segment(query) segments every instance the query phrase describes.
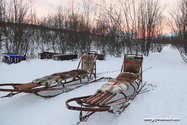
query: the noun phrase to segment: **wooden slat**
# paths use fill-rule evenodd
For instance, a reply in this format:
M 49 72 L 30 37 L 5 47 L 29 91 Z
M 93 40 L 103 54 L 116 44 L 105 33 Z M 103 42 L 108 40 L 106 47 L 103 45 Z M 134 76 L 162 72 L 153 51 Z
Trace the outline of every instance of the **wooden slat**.
M 102 94 L 102 95 L 90 103 L 90 104 L 94 104 L 95 103 L 107 95 L 108 94 Z
M 33 82 L 30 83 L 19 85 L 14 86 L 15 88 L 24 90 L 27 89 L 35 87 L 40 86 L 40 84 L 32 83 Z
M 102 106 L 114 97 L 116 95 L 110 95 L 107 99 L 99 104 L 99 106 Z
M 89 104 L 90 102 L 96 99 L 96 98 L 101 96 L 102 94 L 103 93 L 98 93 L 96 96 L 85 102 Z
M 82 101 L 83 103 L 90 99 L 100 93 L 97 93 L 99 92 L 96 93 L 93 95 L 87 98 Z
M 93 104 L 96 105 L 97 105 L 103 101 L 111 95 L 108 95 L 107 93 L 107 95 L 103 97 L 103 98 L 99 100 L 95 103 Z

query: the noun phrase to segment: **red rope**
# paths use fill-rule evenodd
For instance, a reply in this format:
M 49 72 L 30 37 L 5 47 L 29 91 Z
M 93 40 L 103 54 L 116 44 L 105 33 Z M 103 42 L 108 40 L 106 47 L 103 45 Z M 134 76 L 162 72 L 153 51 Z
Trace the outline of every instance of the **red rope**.
M 87 116 L 89 112 L 90 111 L 88 111 L 85 116 Z M 89 117 L 84 121 L 86 122 L 87 121 Z M 81 123 L 83 120 L 80 120 Z
M 131 78 L 131 76 L 127 76 L 124 78 Z
M 85 60 L 95 60 L 93 59 L 82 59 Z
M 70 72 L 77 72 L 75 70 L 71 70 Z
M 60 76 L 58 74 L 54 74 L 51 76 Z
M 118 84 L 118 82 L 114 82 L 116 83 L 112 84 L 112 86 Z
M 117 77 L 117 79 L 122 79 L 124 77 Z M 131 76 L 127 76 L 124 78 L 131 78 Z
M 141 64 L 141 63 L 129 62 L 124 62 L 126 63 L 137 64 Z

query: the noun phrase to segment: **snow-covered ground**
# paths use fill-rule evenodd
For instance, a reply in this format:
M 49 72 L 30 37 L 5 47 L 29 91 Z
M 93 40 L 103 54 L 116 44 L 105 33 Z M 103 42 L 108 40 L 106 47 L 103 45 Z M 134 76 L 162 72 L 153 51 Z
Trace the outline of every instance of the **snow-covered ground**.
M 143 73 L 143 80 L 150 84 L 157 86 L 150 92 L 138 95 L 127 109 L 118 116 L 112 114 L 107 112 L 97 113 L 93 114 L 87 121 L 79 124 L 86 125 L 147 125 L 151 124 L 160 125 L 187 125 L 187 101 L 186 97 L 187 93 L 186 89 L 187 87 L 187 63 L 184 62 L 177 51 L 172 49 L 168 46 L 165 46 L 161 53 L 150 53 L 148 57 L 144 57 L 143 68 L 145 69 L 151 67 L 151 69 L 147 70 Z M 64 93 L 56 97 L 47 99 L 31 94 L 22 93 L 10 98 L 4 98 L 0 99 L 0 125 L 75 125 L 79 120 L 79 113 L 80 112 L 66 109 L 65 100 L 76 97 L 94 94 L 96 90 L 102 86 L 105 82 L 101 81 L 86 85 L 82 87 L 67 93 Z M 40 60 L 36 59 L 28 62 L 24 61 L 20 63 L 10 65 L 0 62 L 0 83 L 27 83 L 33 80 L 53 73 L 76 69 L 79 61 L 80 60 L 70 61 Z M 97 60 L 97 73 L 103 76 L 115 77 L 120 73 L 123 57 L 119 58 L 107 56 L 105 61 L 101 61 Z M 181 121 L 156 121 L 158 122 L 145 121 L 144 118 L 179 118 Z M 5 92 L 0 92 L 0 96 L 4 96 Z M 106 72 L 108 71 L 116 71 L 114 72 Z

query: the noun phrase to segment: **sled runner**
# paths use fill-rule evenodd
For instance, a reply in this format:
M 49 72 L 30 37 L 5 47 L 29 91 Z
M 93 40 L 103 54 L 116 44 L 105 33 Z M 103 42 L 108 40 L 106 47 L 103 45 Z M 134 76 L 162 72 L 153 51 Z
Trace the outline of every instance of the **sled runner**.
M 48 75 L 38 79 L 36 79 L 29 83 L 23 84 L 13 84 L 15 83 L 9 84 L 0 84 L 0 91 L 9 92 L 11 92 L 7 95 L 0 98 L 7 97 L 11 97 L 17 94 L 22 92 L 29 93 L 33 93 L 39 96 L 48 98 L 49 97 L 53 97 L 58 95 L 64 92 L 67 92 L 79 87 L 80 87 L 88 83 L 88 81 L 92 79 L 96 79 L 96 61 L 97 55 L 96 57 L 96 52 L 92 51 L 90 52 L 83 52 L 82 57 L 78 65 L 77 69 L 65 72 L 55 73 L 51 75 Z M 74 86 L 73 88 L 70 86 Z M 78 83 L 76 82 L 79 81 Z
M 124 58 L 123 64 L 121 68 L 121 72 L 116 78 L 112 79 L 110 79 L 107 83 L 103 84 L 101 88 L 97 90 L 95 94 L 87 96 L 82 97 L 78 97 L 67 100 L 66 103 L 67 108 L 71 110 L 75 110 L 80 111 L 80 122 L 85 121 L 87 120 L 89 116 L 96 112 L 100 112 L 107 111 L 111 113 L 118 114 L 119 114 L 125 110 L 130 103 L 129 101 L 134 99 L 138 93 L 142 92 L 142 88 L 144 87 L 146 83 L 142 85 L 142 66 L 143 56 L 141 55 L 136 55 L 130 54 L 132 55 L 125 55 Z M 83 116 L 83 111 L 88 111 L 87 114 Z M 72 103 L 75 102 L 77 103 Z

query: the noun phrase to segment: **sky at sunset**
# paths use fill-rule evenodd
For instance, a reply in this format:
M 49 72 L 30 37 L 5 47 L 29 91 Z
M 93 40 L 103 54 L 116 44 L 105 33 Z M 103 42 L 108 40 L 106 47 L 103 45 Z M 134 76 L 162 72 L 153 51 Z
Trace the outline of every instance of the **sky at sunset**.
M 38 16 L 41 17 L 45 16 L 44 17 L 50 12 L 51 12 L 56 9 L 60 6 L 64 4 L 69 3 L 69 0 L 34 0 L 35 4 L 35 8 Z M 77 3 L 81 1 L 82 0 L 74 0 L 75 3 Z
M 70 0 L 34 0 L 35 4 L 35 7 L 37 15 L 39 18 L 42 17 L 46 17 L 49 13 L 53 13 L 54 9 L 55 10 L 62 5 L 63 6 L 69 4 L 70 6 Z M 169 12 L 173 7 L 174 6 L 176 5 L 177 0 L 160 0 L 160 2 L 162 5 L 166 4 L 167 6 L 166 10 L 164 12 L 164 16 L 169 17 Z M 74 5 L 77 6 L 78 4 L 79 8 L 83 5 L 80 4 L 82 4 L 82 0 L 74 0 Z M 163 31 L 163 32 L 167 32 L 172 31 L 169 28 L 165 27 Z M 74 7 L 75 11 L 79 11 L 78 7 Z M 102 0 L 91 0 L 94 2 L 100 1 Z M 116 0 L 110 0 L 114 2 Z
M 37 14 L 39 17 L 41 16 L 45 16 L 49 13 L 47 12 L 50 12 L 57 8 L 61 5 L 68 3 L 69 3 L 69 0 L 34 0 L 35 2 L 35 8 L 37 12 Z M 172 4 L 176 2 L 178 0 L 160 0 L 160 1 L 162 4 L 167 3 L 167 7 L 168 6 L 166 11 L 165 13 L 167 16 L 167 10 L 169 10 L 171 8 Z M 80 4 L 78 3 L 83 1 L 81 0 L 74 0 L 75 4 Z M 99 1 L 97 0 L 91 0 L 94 1 Z

